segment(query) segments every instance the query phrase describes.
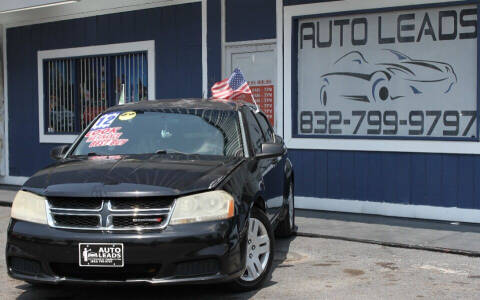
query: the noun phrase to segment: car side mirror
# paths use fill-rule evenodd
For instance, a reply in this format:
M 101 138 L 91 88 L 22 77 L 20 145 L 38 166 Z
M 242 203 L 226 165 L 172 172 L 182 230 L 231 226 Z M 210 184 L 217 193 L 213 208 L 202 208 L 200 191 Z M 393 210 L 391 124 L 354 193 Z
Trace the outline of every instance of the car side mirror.
M 59 160 L 63 158 L 64 156 L 68 151 L 70 147 L 70 145 L 60 145 L 62 146 L 57 146 L 50 150 L 50 157 L 54 160 Z
M 285 150 L 283 144 L 277 143 L 263 143 L 262 146 L 262 152 L 257 154 L 256 158 L 262 159 L 267 158 L 272 158 L 280 156 L 284 154 Z
M 275 142 L 281 144 L 285 143 L 284 142 L 283 138 L 280 136 L 276 134 L 275 137 Z

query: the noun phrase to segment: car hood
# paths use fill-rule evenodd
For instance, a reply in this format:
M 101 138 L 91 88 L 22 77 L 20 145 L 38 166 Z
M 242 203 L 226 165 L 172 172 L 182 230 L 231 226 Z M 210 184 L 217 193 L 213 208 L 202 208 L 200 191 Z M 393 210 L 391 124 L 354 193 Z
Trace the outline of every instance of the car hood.
M 45 196 L 92 197 L 128 197 L 151 196 L 174 196 L 204 190 L 213 189 L 240 164 L 243 162 L 244 158 L 229 158 L 214 156 L 184 155 L 177 154 L 157 155 L 115 156 L 88 157 L 62 160 L 36 173 L 24 184 L 23 189 Z

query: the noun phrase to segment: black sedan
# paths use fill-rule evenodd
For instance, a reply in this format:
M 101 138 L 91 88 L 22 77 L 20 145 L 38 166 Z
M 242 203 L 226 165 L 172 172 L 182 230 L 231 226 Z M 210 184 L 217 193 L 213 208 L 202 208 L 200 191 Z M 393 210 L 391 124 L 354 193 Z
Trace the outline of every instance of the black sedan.
M 274 232 L 278 236 L 290 236 L 294 229 L 294 178 L 292 165 L 281 137 L 275 135 L 265 115 L 246 103 L 210 100 L 183 99 L 179 100 L 146 101 L 112 107 L 95 119 L 73 144 L 53 148 L 51 155 L 58 161 L 33 175 L 18 193 L 13 201 L 6 252 L 9 276 L 32 283 L 47 283 L 126 284 L 131 283 L 162 284 L 228 282 L 236 290 L 255 289 L 263 283 L 271 270 L 274 252 Z

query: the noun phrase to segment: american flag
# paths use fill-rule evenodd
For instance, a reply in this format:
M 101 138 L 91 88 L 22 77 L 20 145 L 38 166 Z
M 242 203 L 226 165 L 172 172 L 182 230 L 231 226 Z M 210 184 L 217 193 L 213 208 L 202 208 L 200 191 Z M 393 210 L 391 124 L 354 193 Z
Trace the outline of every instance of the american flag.
M 235 69 L 230 77 L 223 80 L 214 84 L 211 89 L 213 98 L 222 99 L 231 99 L 241 94 L 249 94 L 253 97 L 252 92 L 240 69 L 236 68 Z

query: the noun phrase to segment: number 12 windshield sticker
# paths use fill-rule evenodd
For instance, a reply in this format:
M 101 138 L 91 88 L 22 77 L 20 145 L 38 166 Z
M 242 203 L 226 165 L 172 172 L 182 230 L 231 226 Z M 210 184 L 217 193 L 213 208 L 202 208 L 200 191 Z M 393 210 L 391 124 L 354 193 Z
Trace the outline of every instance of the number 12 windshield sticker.
M 112 113 L 109 113 L 104 115 L 100 117 L 91 129 L 92 130 L 100 129 L 104 129 L 110 127 L 113 122 L 117 117 L 120 113 L 116 112 Z

